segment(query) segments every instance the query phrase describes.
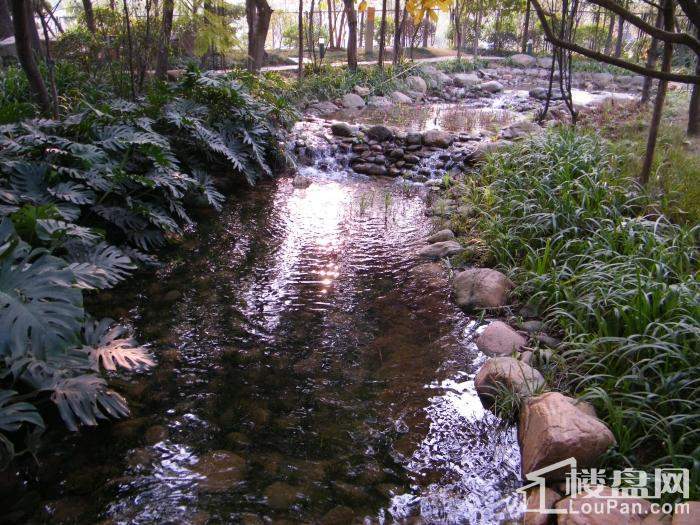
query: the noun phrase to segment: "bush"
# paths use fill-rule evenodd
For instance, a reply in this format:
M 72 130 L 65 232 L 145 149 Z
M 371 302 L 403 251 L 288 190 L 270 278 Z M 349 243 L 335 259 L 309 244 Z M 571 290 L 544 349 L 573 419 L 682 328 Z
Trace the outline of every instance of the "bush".
M 210 174 L 242 177 L 252 184 L 286 157 L 278 142 L 278 127 L 288 116 L 286 107 L 274 105 L 275 93 L 266 93 L 265 80 L 254 80 L 246 74 L 214 77 L 191 71 L 178 86 L 153 91 L 146 100 L 135 103 L 119 100 L 92 106 L 61 120 L 34 119 L 0 126 L 0 382 L 0 455 L 5 463 L 13 456 L 20 429 L 30 434 L 44 425 L 35 403 L 49 395 L 69 430 L 75 430 L 81 425 L 95 425 L 99 419 L 128 415 L 126 400 L 108 388 L 100 370 L 135 369 L 155 364 L 145 351 L 110 320 L 93 320 L 83 306 L 83 293 L 110 288 L 127 278 L 140 265 L 154 262 L 151 253 L 194 222 L 187 211 L 188 203 L 220 208 L 224 197 L 216 188 Z M 248 89 L 252 85 L 263 98 L 255 98 Z
M 700 283 L 696 280 L 698 227 L 675 225 L 662 216 L 645 216 L 651 202 L 646 195 L 618 173 L 617 160 L 600 140 L 590 135 L 576 135 L 569 130 L 553 132 L 489 157 L 483 173 L 488 186 L 482 197 L 482 225 L 497 260 L 517 277 L 519 294 L 542 311 L 549 326 L 564 335 L 568 387 L 572 393 L 592 400 L 615 435 L 618 447 L 607 458 L 614 466 L 694 468 L 697 460 L 700 426 Z M 692 490 L 698 495 L 697 469 Z

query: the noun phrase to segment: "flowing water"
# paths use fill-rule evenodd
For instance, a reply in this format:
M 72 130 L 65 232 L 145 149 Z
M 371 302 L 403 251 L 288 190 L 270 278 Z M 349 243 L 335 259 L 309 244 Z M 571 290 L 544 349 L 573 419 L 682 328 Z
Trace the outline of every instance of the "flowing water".
M 416 266 L 415 254 L 435 225 L 425 216 L 425 189 L 391 180 L 353 176 L 322 152 L 318 159 L 300 170 L 314 180 L 307 189 L 294 189 L 289 178 L 271 181 L 231 198 L 221 215 L 209 221 L 173 255 L 157 274 L 109 297 L 109 312 L 122 303 L 140 341 L 150 341 L 159 367 L 135 380 L 115 380 L 131 401 L 134 418 L 56 440 L 40 456 L 41 466 L 3 498 L 5 521 L 31 523 L 451 523 L 496 524 L 519 517 L 519 454 L 513 430 L 483 409 L 473 389 L 473 375 L 484 359 L 471 343 L 477 324 L 451 304 L 446 278 L 431 265 Z

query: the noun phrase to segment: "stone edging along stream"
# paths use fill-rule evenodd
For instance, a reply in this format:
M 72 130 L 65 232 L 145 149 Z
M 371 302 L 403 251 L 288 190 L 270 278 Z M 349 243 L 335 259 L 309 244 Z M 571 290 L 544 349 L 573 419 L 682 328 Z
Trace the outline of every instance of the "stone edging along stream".
M 518 440 L 521 453 L 523 480 L 529 474 L 538 472 L 546 481 L 542 498 L 537 486 L 527 491 L 526 506 L 533 512 L 525 512 L 523 525 L 545 525 L 551 522 L 552 515 L 537 512 L 543 500 L 545 508 L 582 512 L 573 519 L 570 514 L 557 514 L 557 523 L 561 525 L 603 525 L 616 523 L 690 525 L 700 512 L 700 502 L 689 502 L 689 512 L 668 515 L 653 509 L 651 502 L 643 498 L 618 495 L 613 489 L 600 483 L 591 491 L 577 497 L 563 494 L 567 488 L 564 478 L 570 471 L 570 466 L 548 469 L 552 465 L 574 457 L 578 470 L 598 467 L 600 456 L 616 443 L 612 432 L 597 416 L 594 407 L 588 402 L 571 398 L 555 391 L 547 391 L 546 381 L 536 367 L 550 359 L 562 342 L 543 332 L 544 323 L 532 318 L 519 323 L 517 331 L 501 320 L 492 320 L 475 340 L 477 349 L 489 357 L 475 376 L 475 388 L 484 406 L 491 410 L 504 393 L 519 397 L 521 406 L 518 421 Z M 514 284 L 504 273 L 488 268 L 469 268 L 458 272 L 452 277 L 451 290 L 454 301 L 466 312 L 485 311 L 507 307 Z M 428 244 L 419 253 L 419 259 L 435 261 L 463 252 L 465 248 L 458 242 L 450 229 L 443 229 L 426 238 Z M 627 505 L 627 512 L 602 506 L 611 499 Z M 598 505 L 606 509 L 606 513 L 593 510 Z M 533 317 L 523 309 L 522 317 Z

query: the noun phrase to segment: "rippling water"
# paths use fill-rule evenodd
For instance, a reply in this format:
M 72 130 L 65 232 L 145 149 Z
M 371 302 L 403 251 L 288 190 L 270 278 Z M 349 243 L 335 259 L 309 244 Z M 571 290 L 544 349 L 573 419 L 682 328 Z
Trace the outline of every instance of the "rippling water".
M 107 299 L 111 308 L 123 303 L 141 341 L 152 341 L 159 368 L 135 381 L 117 382 L 132 401 L 133 419 L 70 436 L 40 453 L 41 468 L 32 469 L 6 506 L 7 521 L 69 523 L 297 523 L 405 522 L 492 524 L 518 516 L 518 503 L 511 493 L 519 484 L 519 456 L 514 433 L 483 409 L 473 389 L 473 376 L 482 359 L 470 340 L 477 325 L 450 304 L 447 281 L 430 266 L 416 267 L 414 255 L 433 226 L 425 216 L 425 197 L 419 187 L 346 174 L 333 159 L 320 158 L 315 166 L 301 168 L 315 182 L 307 189 L 294 189 L 289 178 L 270 182 L 231 199 L 221 216 L 208 223 L 171 258 L 164 270 Z

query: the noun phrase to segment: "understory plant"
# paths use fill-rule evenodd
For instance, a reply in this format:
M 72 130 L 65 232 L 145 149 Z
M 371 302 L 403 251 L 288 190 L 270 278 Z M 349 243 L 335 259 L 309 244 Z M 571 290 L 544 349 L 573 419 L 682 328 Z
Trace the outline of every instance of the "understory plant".
M 292 116 L 287 107 L 262 85 L 245 75 L 214 76 L 191 70 L 177 86 L 162 86 L 136 103 L 117 99 L 97 105 L 84 103 L 82 110 L 57 120 L 33 119 L 0 126 L 0 455 L 6 465 L 23 436 L 28 447 L 45 424 L 37 405 L 47 399 L 54 403 L 68 429 L 97 424 L 99 419 L 125 417 L 128 413 L 127 401 L 109 387 L 101 373 L 150 367 L 155 363 L 146 350 L 130 337 L 125 329 L 108 319 L 94 320 L 83 306 L 83 294 L 112 287 L 127 278 L 138 266 L 155 262 L 153 252 L 194 223 L 188 211 L 193 205 L 220 208 L 225 197 L 217 190 L 213 176 L 241 178 L 251 184 L 286 160 L 278 141 L 280 127 Z
M 605 143 L 594 136 L 560 129 L 489 156 L 482 171 L 481 226 L 497 262 L 516 278 L 519 295 L 541 312 L 549 327 L 563 337 L 566 386 L 570 393 L 591 400 L 616 437 L 617 447 L 606 456 L 610 466 L 653 469 L 661 467 L 689 468 L 693 494 L 698 495 L 700 450 L 700 288 L 697 277 L 698 224 L 676 225 L 657 212 L 650 198 L 631 181 L 620 176 L 619 163 Z

